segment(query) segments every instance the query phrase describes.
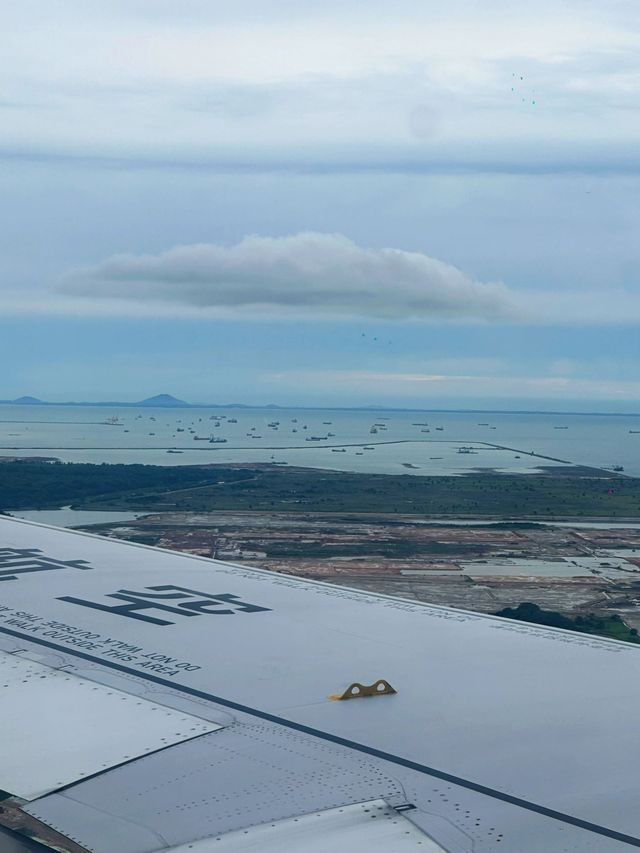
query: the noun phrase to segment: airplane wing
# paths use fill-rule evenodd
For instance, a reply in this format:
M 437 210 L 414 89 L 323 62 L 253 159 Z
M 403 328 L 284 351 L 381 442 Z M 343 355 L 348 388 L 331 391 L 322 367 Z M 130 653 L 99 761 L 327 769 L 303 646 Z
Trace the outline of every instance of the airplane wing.
M 640 810 L 638 806 L 640 650 L 631 645 L 368 593 L 2 517 L 0 521 L 0 693 L 2 704 L 2 759 L 0 763 L 0 851 L 58 850 L 67 853 L 149 853 L 167 850 L 194 853 L 361 851 L 490 853 L 618 853 L 640 847 Z

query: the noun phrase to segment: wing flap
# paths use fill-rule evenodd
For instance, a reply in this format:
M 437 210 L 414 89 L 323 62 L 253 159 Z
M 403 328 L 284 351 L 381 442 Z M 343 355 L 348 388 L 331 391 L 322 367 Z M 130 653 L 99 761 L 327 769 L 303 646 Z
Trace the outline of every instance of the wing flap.
M 56 670 L 14 654 L 0 653 L 0 682 L 3 748 L 0 766 L 0 788 L 22 799 L 30 800 L 135 758 L 218 729 L 218 725 L 77 676 L 64 670 Z
M 315 812 L 293 819 L 279 821 L 252 827 L 247 831 L 237 831 L 174 848 L 170 853 L 288 853 L 325 853 L 329 850 L 347 850 L 353 853 L 444 853 L 444 849 L 429 838 L 408 820 L 381 800 L 376 800 L 319 812 Z

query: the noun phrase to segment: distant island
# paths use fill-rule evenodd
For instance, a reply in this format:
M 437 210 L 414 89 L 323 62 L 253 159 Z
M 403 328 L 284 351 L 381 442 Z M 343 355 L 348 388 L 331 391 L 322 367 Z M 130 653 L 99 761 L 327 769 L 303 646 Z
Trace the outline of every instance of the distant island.
M 166 393 L 162 393 L 137 401 L 116 401 L 112 400 L 104 401 L 48 401 L 27 395 L 11 400 L 0 400 L 0 405 L 95 407 L 119 407 L 138 408 L 142 407 L 163 408 L 218 408 L 275 409 L 304 408 L 306 407 L 297 407 L 279 406 L 275 404 L 253 405 L 238 403 L 190 403 Z M 364 407 L 373 410 L 378 410 L 384 407 Z M 333 407 L 323 407 L 329 409 Z
M 48 401 L 27 395 L 12 400 L 6 399 L 0 401 L 0 405 L 30 406 L 89 407 L 124 408 L 188 408 L 277 410 L 328 411 L 393 412 L 439 413 L 495 414 L 582 416 L 586 415 L 608 417 L 640 417 L 640 412 L 606 412 L 533 409 L 513 409 L 449 408 L 436 407 L 428 408 L 377 405 L 353 406 L 302 405 L 250 404 L 236 402 L 228 403 L 191 403 L 166 393 L 162 393 L 141 400 L 132 402 L 122 401 Z
M 198 404 L 192 404 L 168 394 L 163 393 L 135 402 L 109 401 L 87 401 L 83 402 L 75 401 L 54 402 L 42 400 L 32 396 L 23 396 L 13 400 L 0 400 L 0 404 L 38 406 L 76 406 L 133 407 L 137 408 L 142 407 L 168 407 L 172 408 L 181 407 L 191 407 Z

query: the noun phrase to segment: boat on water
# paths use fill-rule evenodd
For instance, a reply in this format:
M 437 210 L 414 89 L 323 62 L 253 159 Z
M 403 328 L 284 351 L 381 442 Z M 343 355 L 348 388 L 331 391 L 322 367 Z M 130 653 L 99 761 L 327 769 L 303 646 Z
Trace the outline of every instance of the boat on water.
M 104 421 L 104 425 L 121 426 L 123 425 L 122 422 L 118 416 L 110 416 Z
M 377 434 L 378 432 L 378 430 L 376 426 L 371 426 L 370 431 L 369 429 L 370 434 Z
M 337 448 L 332 448 L 332 451 L 330 452 L 339 453 L 346 453 L 346 449 L 342 448 L 343 449 Z
M 225 438 L 218 438 L 212 437 L 209 439 L 209 443 L 216 444 L 227 443 L 227 439 Z

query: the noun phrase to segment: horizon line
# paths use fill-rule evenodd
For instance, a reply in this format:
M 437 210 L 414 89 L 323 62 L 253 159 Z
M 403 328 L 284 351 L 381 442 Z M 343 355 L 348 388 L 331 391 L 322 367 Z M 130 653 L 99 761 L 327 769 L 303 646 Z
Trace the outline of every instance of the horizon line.
M 133 402 L 121 401 L 48 401 L 30 397 L 22 397 L 11 400 L 0 400 L 0 405 L 33 407 L 42 406 L 97 407 L 157 408 L 161 409 L 180 408 L 214 409 L 218 408 L 237 409 L 272 409 L 318 411 L 375 411 L 441 413 L 495 414 L 536 415 L 599 416 L 610 417 L 640 417 L 640 412 L 594 411 L 572 411 L 553 409 L 512 409 L 463 407 L 459 408 L 439 407 L 424 408 L 407 406 L 365 405 L 359 406 L 280 404 L 271 403 L 265 404 L 229 403 L 192 403 L 175 398 L 170 395 L 160 395 Z M 170 398 L 170 402 L 153 404 L 154 399 Z

